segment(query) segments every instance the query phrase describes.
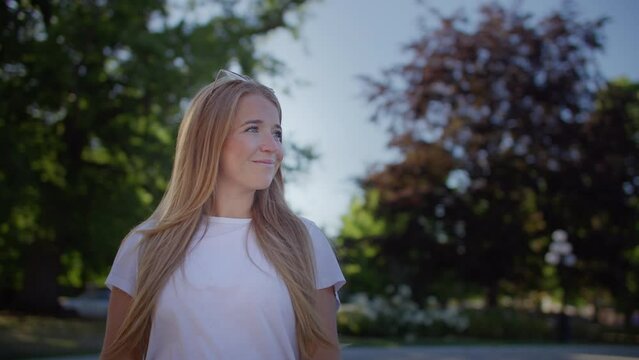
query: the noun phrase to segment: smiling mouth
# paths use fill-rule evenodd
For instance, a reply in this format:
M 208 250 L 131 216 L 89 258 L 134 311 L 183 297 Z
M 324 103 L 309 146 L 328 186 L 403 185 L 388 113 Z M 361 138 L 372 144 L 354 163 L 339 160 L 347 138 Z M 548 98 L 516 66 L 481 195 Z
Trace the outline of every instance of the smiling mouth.
M 263 161 L 252 161 L 255 163 L 260 165 L 269 166 L 274 166 L 275 164 L 275 162 L 273 161 L 265 160 Z

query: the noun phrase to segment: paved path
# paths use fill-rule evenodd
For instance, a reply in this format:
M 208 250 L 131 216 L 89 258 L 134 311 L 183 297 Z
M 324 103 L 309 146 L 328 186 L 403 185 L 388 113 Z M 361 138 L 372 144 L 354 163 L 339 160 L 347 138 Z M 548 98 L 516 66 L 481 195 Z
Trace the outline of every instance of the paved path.
M 639 359 L 639 346 L 610 346 L 570 345 L 566 346 L 552 345 L 545 346 L 529 345 L 514 345 L 510 346 L 430 346 L 387 348 L 359 347 L 348 347 L 342 350 L 343 360 L 624 360 Z M 98 355 L 93 356 L 57 357 L 46 360 L 98 360 Z
M 347 348 L 343 350 L 343 360 L 349 360 L 622 360 L 639 359 L 639 346 L 632 347 L 614 346 L 551 346 L 517 345 L 519 346 L 440 346 L 385 348 Z

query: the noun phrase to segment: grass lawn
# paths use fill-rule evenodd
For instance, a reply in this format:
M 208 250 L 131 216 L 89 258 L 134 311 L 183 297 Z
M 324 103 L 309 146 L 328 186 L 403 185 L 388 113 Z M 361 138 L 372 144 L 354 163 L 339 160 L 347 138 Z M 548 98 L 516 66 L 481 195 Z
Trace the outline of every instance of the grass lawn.
M 340 335 L 340 342 L 343 347 L 356 347 L 360 346 L 385 347 L 412 346 L 475 346 L 480 345 L 489 346 L 512 345 L 526 345 L 530 344 L 541 345 L 552 345 L 557 343 L 550 342 L 530 341 L 523 340 L 519 341 L 511 340 L 498 340 L 476 339 L 464 337 L 456 337 L 418 338 L 412 340 L 408 340 L 404 338 L 397 338 L 359 337 Z
M 95 354 L 100 353 L 105 327 L 105 320 L 91 320 L 75 318 L 63 318 L 23 315 L 0 312 L 0 359 L 19 359 L 66 355 Z M 491 341 L 483 339 L 477 339 L 454 337 L 423 339 L 388 338 L 356 337 L 340 335 L 340 342 L 343 347 L 374 346 L 381 347 L 389 347 L 417 345 L 454 345 L 458 346 L 471 345 L 489 345 L 494 346 L 503 345 L 526 344 L 534 343 L 540 345 L 544 344 L 549 345 L 554 343 L 522 341 Z M 637 339 L 639 343 L 639 334 Z
M 19 359 L 50 356 L 77 354 L 90 354 L 99 352 L 101 348 L 104 334 L 105 320 L 89 320 L 73 318 L 61 318 L 24 315 L 17 315 L 6 313 L 0 313 L 0 359 Z
M 101 349 L 105 326 L 105 320 L 90 320 L 74 318 L 62 318 L 35 316 L 29 315 L 23 316 L 0 312 L 0 359 L 19 359 L 76 354 L 97 354 Z M 424 341 L 407 342 L 403 339 L 381 338 L 369 338 L 340 336 L 340 343 L 345 347 L 368 346 L 391 347 L 407 345 L 447 345 L 476 344 L 482 342 L 453 338 L 449 339 L 441 338 Z

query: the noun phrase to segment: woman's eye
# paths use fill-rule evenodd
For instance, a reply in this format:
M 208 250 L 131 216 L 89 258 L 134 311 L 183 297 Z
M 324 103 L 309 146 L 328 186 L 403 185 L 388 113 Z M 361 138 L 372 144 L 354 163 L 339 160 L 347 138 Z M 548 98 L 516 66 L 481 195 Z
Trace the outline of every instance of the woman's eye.
M 252 126 L 248 128 L 247 127 L 246 132 L 258 132 L 258 127 L 256 126 Z
M 278 141 L 282 142 L 282 132 L 280 131 L 276 131 L 275 133 L 275 137 L 279 140 Z

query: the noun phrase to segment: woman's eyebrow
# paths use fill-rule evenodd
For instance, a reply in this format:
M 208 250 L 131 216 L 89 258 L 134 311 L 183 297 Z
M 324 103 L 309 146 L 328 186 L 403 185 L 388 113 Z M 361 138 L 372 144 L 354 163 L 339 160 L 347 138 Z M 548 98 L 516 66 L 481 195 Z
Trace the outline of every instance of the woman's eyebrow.
M 244 126 L 248 124 L 260 124 L 260 125 L 264 123 L 264 121 L 260 119 L 255 119 L 253 120 L 248 120 L 244 122 L 241 126 Z M 280 130 L 282 129 L 280 125 L 279 124 L 275 124 L 274 127 L 280 129 Z

